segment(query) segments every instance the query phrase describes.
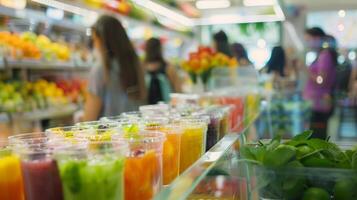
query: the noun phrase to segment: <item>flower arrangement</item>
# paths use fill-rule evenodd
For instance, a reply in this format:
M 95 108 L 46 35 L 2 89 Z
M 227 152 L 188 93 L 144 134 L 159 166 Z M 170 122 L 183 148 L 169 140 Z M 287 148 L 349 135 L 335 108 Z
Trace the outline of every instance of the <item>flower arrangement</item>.
M 212 69 L 219 67 L 237 67 L 238 63 L 236 59 L 235 58 L 231 58 L 222 53 L 216 52 L 209 47 L 201 46 L 200 45 L 197 52 L 193 52 L 189 54 L 189 59 L 185 61 L 182 63 L 182 67 L 190 76 L 192 81 L 196 84 L 198 77 L 201 77 L 203 83 L 206 84 L 210 78 Z

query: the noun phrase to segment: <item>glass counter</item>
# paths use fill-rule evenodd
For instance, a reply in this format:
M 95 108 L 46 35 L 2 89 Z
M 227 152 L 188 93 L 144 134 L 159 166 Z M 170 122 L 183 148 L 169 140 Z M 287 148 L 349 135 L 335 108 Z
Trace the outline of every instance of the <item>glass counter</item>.
M 247 199 L 247 191 L 248 189 L 246 181 L 238 176 L 238 170 L 237 165 L 238 157 L 237 153 L 241 144 L 248 140 L 250 141 L 257 139 L 255 126 L 257 118 L 259 117 L 261 112 L 257 112 L 246 117 L 244 128 L 238 133 L 233 133 L 225 135 L 220 141 L 201 157 L 198 161 L 183 173 L 167 187 L 163 188 L 161 192 L 155 197 L 155 200 L 177 200 L 190 199 L 194 200 L 215 199 L 215 200 L 222 199 L 228 200 L 233 199 Z

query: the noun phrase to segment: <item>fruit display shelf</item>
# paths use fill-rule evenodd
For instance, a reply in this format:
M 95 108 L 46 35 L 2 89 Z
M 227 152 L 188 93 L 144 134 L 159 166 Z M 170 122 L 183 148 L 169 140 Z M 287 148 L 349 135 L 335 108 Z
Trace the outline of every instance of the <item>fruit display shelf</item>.
M 52 62 L 33 60 L 4 60 L 4 61 L 1 65 L 3 65 L 0 69 L 17 69 L 38 70 L 60 70 L 79 71 L 85 71 L 90 70 L 90 66 L 88 65 L 77 65 L 71 62 Z
M 14 113 L 10 114 L 0 113 L 1 118 L 0 119 L 1 120 L 8 120 L 12 119 L 28 121 L 38 121 L 46 119 L 52 119 L 64 117 L 72 115 L 72 114 L 78 110 L 78 105 L 71 103 L 68 104 L 59 106 L 55 106 L 44 109 L 32 110 L 34 111 L 26 112 Z

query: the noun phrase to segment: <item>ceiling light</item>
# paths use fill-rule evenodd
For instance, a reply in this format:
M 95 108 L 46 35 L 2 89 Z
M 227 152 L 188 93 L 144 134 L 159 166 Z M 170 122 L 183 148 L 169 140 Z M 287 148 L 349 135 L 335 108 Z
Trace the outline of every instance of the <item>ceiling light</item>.
M 97 14 L 96 12 L 85 9 L 75 6 L 58 1 L 54 0 L 31 0 L 34 2 L 38 3 L 51 7 L 64 10 L 65 11 L 80 15 L 87 17 L 97 16 Z
M 243 0 L 243 5 L 246 6 L 269 6 L 277 4 L 276 0 Z
M 192 26 L 194 25 L 191 19 L 179 13 L 160 4 L 150 0 L 133 0 L 135 3 L 150 10 L 156 14 L 163 16 L 187 26 Z
M 197 1 L 196 2 L 196 7 L 199 9 L 214 9 L 227 8 L 231 6 L 231 2 L 228 0 L 199 0 Z
M 339 10 L 338 15 L 340 16 L 338 17 L 344 18 L 346 15 L 346 11 L 344 10 Z

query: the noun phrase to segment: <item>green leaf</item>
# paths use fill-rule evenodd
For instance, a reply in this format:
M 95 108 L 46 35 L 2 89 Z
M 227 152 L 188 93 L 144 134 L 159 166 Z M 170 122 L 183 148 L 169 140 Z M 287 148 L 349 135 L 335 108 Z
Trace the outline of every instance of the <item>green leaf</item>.
M 240 152 L 241 157 L 244 159 L 252 160 L 256 160 L 256 159 L 255 155 L 251 152 L 251 149 L 255 147 L 251 147 L 244 145 L 246 146 L 241 147 Z
M 310 139 L 310 138 L 313 133 L 313 132 L 312 130 L 309 130 L 305 131 L 303 133 L 299 134 L 292 138 L 293 141 L 301 141 Z
M 352 156 L 352 160 L 351 165 L 352 165 L 352 169 L 357 172 L 357 151 L 355 152 L 354 152 Z
M 285 165 L 296 157 L 296 148 L 291 146 L 284 145 L 280 145 L 279 147 L 272 151 L 269 151 L 267 152 L 263 161 L 264 165 L 271 167 L 280 167 Z
M 255 156 L 256 160 L 257 161 L 261 163 L 263 163 L 263 161 L 266 155 L 267 151 L 264 146 L 261 146 L 251 149 L 251 153 Z
M 334 167 L 335 164 L 329 160 L 325 158 L 321 158 L 313 156 L 308 157 L 301 160 L 302 164 L 306 167 L 310 167 L 325 168 L 330 168 Z

